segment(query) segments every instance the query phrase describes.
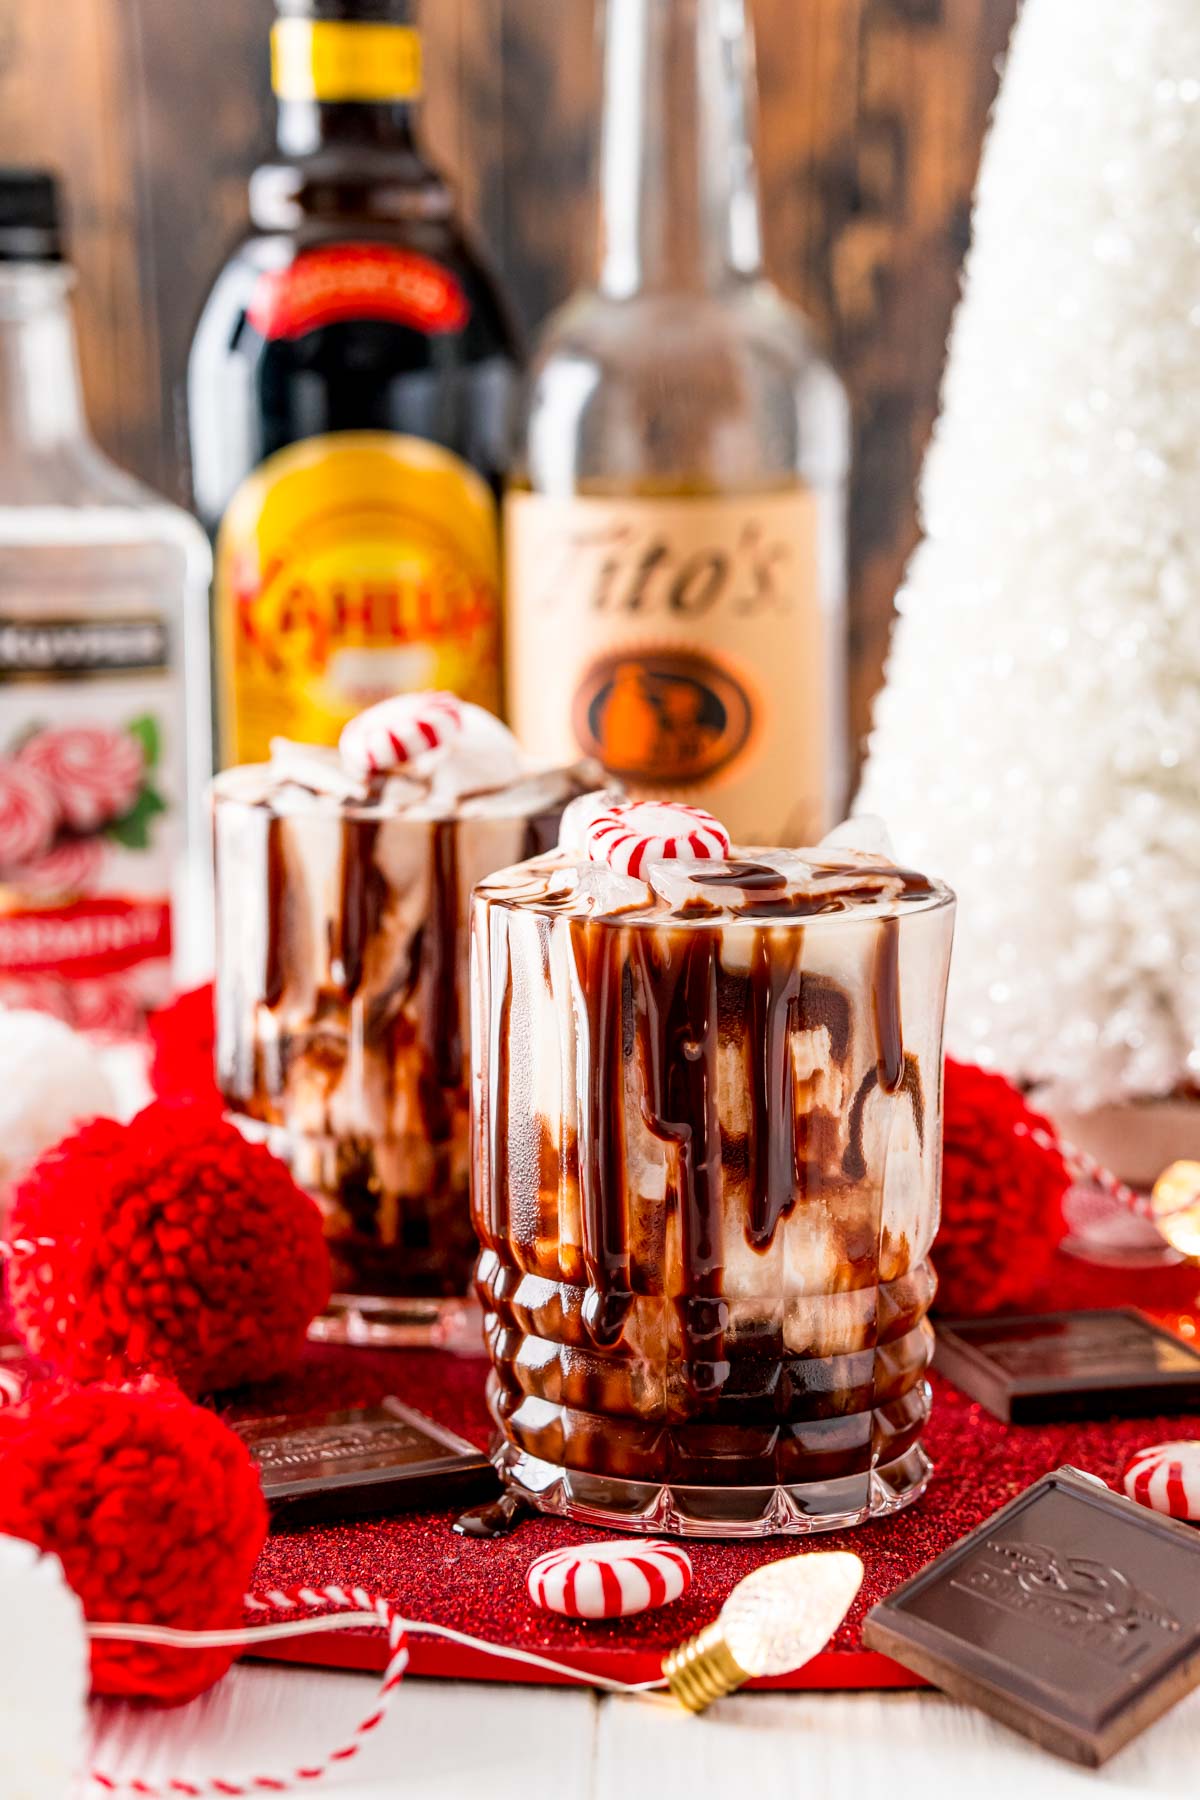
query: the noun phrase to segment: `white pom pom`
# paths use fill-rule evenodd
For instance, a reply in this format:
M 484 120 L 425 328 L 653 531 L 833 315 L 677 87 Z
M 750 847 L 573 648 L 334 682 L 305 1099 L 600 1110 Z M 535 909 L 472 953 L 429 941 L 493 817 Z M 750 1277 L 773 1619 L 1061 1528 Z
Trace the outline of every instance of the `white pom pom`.
M 86 1704 L 89 1685 L 89 1648 L 81 1603 L 68 1585 L 59 1560 L 20 1540 L 0 1535 L 0 1785 L 6 1800 L 67 1800 L 86 1764 Z
M 8 1190 L 37 1157 L 68 1134 L 75 1125 L 93 1117 L 116 1115 L 117 1099 L 95 1046 L 60 1020 L 40 1012 L 0 1009 L 0 1220 Z

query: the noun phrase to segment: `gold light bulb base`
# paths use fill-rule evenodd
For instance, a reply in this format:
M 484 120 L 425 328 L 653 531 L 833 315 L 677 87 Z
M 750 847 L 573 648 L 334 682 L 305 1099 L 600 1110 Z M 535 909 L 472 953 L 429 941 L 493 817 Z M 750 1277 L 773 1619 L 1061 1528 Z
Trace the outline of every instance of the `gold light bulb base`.
M 716 1621 L 672 1652 L 664 1659 L 662 1668 L 672 1694 L 690 1713 L 699 1714 L 716 1701 L 741 1687 L 751 1676 L 734 1659 L 721 1632 L 720 1622 Z

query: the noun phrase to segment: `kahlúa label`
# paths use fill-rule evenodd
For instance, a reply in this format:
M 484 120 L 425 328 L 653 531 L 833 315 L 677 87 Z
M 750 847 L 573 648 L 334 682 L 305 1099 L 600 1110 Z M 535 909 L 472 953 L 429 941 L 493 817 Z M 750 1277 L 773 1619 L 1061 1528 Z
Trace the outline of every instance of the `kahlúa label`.
M 396 323 L 429 335 L 462 331 L 470 313 L 461 285 L 449 271 L 420 254 L 384 244 L 366 242 L 336 244 L 303 252 L 283 269 L 264 272 L 257 280 L 246 312 L 250 324 L 267 340 L 293 339 L 332 323 L 369 319 Z
M 530 751 L 555 761 L 593 755 L 636 795 L 680 797 L 713 810 L 740 843 L 811 843 L 826 827 L 830 762 L 829 645 L 820 599 L 816 503 L 810 492 L 798 489 L 762 497 L 607 500 L 512 494 L 507 503 L 508 691 L 514 731 Z
M 169 635 L 162 616 L 83 616 L 63 607 L 47 612 L 41 595 L 37 609 L 0 611 L 0 1004 L 52 1012 L 81 1029 L 120 1035 L 138 1032 L 147 1012 L 169 998 L 172 937 L 171 888 L 183 846 L 184 738 L 169 666 Z
M 492 492 L 479 475 L 455 456 L 423 440 L 390 433 L 350 432 L 312 438 L 274 454 L 243 483 L 227 510 L 218 540 L 216 582 L 222 739 L 226 763 L 264 760 L 275 735 L 330 745 L 357 711 L 396 692 L 442 687 L 495 711 L 500 700 L 498 519 Z

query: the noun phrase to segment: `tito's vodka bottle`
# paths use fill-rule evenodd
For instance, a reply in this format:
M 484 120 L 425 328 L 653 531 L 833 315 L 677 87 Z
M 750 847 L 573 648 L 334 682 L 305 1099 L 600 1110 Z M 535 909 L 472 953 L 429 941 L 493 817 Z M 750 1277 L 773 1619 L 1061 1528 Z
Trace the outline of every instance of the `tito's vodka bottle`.
M 201 919 L 206 895 L 202 794 L 211 770 L 207 608 L 210 555 L 201 527 L 109 463 L 89 437 L 82 408 L 70 299 L 73 276 L 61 259 L 58 202 L 53 178 L 37 171 L 0 170 L 0 1004 L 53 1011 L 80 1028 L 115 1034 L 135 1032 L 146 1011 L 169 998 L 174 946 L 176 973 L 192 973 L 208 956 Z
M 812 842 L 840 811 L 844 798 L 844 494 L 849 426 L 842 386 L 815 348 L 808 323 L 764 277 L 751 127 L 752 53 L 744 0 L 607 0 L 599 285 L 575 297 L 549 324 L 533 372 L 522 464 L 508 501 L 508 697 L 515 730 L 529 749 L 557 761 L 590 753 L 637 793 L 710 804 L 740 843 Z

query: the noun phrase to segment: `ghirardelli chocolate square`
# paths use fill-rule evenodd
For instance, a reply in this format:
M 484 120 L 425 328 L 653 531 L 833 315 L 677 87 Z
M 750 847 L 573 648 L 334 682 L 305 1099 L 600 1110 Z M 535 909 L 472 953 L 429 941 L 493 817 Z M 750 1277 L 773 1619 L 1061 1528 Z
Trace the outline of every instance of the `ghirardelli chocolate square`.
M 938 1322 L 934 1365 L 951 1381 L 1007 1423 L 1033 1423 L 1062 1419 L 1146 1415 L 1174 1410 L 1200 1410 L 1200 1352 L 1132 1308 Z
M 275 1520 L 287 1524 L 394 1511 L 450 1508 L 472 1500 L 496 1496 L 500 1482 L 487 1456 L 447 1429 L 390 1397 L 372 1406 L 306 1415 L 281 1415 L 230 1421 L 259 1464 L 264 1491 Z
M 1099 1765 L 1200 1682 L 1200 1533 L 1111 1493 L 1103 1483 L 1068 1468 L 1046 1476 L 872 1610 L 864 1626 L 864 1642 L 1061 1755 L 1091 1766 Z

